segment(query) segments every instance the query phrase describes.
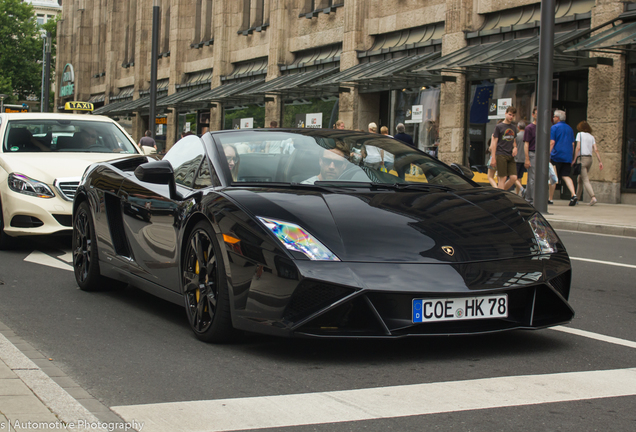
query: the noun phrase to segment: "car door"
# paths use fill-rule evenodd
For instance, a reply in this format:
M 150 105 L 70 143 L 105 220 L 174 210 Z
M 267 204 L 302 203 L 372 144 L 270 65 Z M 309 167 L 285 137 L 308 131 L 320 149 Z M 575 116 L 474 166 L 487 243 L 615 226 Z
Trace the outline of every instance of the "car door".
M 178 235 L 183 216 L 187 211 L 188 201 L 171 199 L 168 186 L 145 183 L 131 177 L 123 182 L 120 192 L 124 216 L 124 228 L 130 241 L 132 258 L 135 264 L 132 272 L 143 278 L 175 291 L 179 291 L 179 254 Z M 172 163 L 178 190 L 185 198 L 193 192 L 193 183 L 198 170 L 205 155 L 202 143 L 198 137 L 192 135 L 177 142 L 164 158 Z

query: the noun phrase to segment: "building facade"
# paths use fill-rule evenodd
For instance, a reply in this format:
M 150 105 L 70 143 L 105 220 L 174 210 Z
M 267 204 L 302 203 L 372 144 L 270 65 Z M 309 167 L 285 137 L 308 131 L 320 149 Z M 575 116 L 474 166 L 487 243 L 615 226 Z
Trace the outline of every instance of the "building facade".
M 57 69 L 59 78 L 56 106 L 61 108 L 67 100 L 93 101 L 97 112 L 118 119 L 138 140 L 147 128 L 156 128 L 158 145 L 165 151 L 186 131 L 202 134 L 209 130 L 269 126 L 272 121 L 283 127 L 331 127 L 340 118 L 349 129 L 366 129 L 370 122 L 388 126 L 392 134 L 398 122 L 404 123 L 420 149 L 437 154 L 442 161 L 484 166 L 488 140 L 501 114 L 501 107 L 511 104 L 518 108 L 517 120 L 530 120 L 532 107 L 536 105 L 540 4 L 537 0 L 158 0 L 161 12 L 158 47 L 157 117 L 149 120 L 152 18 L 153 2 L 137 0 L 67 0 L 58 29 Z M 636 96 L 636 58 L 631 52 L 636 39 L 636 5 L 615 0 L 556 0 L 553 107 L 567 112 L 567 121 L 574 129 L 581 120 L 589 121 L 606 168 L 592 170 L 590 176 L 599 202 L 636 203 Z

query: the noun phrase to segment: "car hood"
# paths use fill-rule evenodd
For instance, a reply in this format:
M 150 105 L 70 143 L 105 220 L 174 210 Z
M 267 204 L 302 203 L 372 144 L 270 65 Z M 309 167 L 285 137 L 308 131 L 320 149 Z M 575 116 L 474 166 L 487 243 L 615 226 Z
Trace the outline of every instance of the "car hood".
M 341 261 L 370 262 L 464 262 L 515 258 L 536 254 L 534 235 L 526 220 L 536 211 L 522 199 L 513 194 L 488 188 L 477 188 L 456 192 L 436 191 L 357 190 L 353 193 L 323 192 L 315 190 L 244 188 L 230 190 L 226 189 L 227 194 L 252 215 L 276 219 L 300 225 L 337 255 Z
M 57 178 L 73 177 L 81 177 L 88 166 L 94 163 L 116 159 L 120 159 L 125 156 L 120 153 L 85 153 L 63 152 L 58 153 L 52 152 L 38 152 L 36 153 L 4 153 L 0 154 L 0 165 L 9 173 L 19 173 L 40 181 L 50 184 Z

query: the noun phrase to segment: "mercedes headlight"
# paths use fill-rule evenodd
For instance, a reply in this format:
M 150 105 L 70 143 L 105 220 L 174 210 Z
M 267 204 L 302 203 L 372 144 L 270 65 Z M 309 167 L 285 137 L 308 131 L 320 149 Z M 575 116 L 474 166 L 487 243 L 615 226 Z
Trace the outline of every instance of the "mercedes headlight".
M 549 226 L 547 222 L 538 212 L 532 215 L 528 221 L 533 232 L 541 253 L 543 254 L 557 253 L 557 246 L 558 238 L 553 229 Z
M 11 173 L 8 177 L 8 185 L 11 190 L 15 192 L 42 198 L 51 198 L 55 196 L 54 192 L 50 189 L 48 185 L 42 182 L 17 173 Z
M 319 241 L 301 227 L 295 224 L 268 218 L 257 217 L 267 228 L 271 230 L 287 249 L 302 253 L 311 260 L 336 261 L 340 261 L 338 257 Z

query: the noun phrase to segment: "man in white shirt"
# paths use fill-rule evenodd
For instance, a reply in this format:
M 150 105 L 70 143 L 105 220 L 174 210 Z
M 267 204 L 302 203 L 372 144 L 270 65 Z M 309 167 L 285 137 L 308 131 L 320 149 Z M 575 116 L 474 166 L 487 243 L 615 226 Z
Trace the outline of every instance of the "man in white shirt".
M 341 150 L 337 148 L 334 148 L 329 150 L 325 149 L 319 161 L 320 169 L 320 173 L 317 175 L 300 182 L 303 184 L 313 184 L 317 181 L 337 180 L 344 171 L 348 163 L 345 157 L 345 153 Z

